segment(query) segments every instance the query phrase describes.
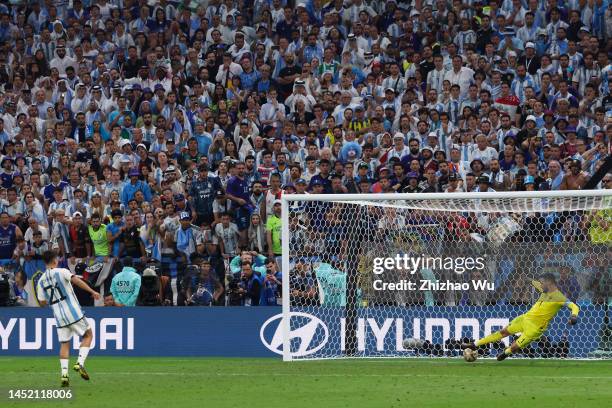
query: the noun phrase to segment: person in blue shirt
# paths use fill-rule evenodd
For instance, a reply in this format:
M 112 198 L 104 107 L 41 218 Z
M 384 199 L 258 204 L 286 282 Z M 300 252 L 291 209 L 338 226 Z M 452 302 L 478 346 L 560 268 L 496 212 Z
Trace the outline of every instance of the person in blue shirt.
M 197 120 L 195 124 L 195 132 L 193 137 L 196 141 L 198 146 L 198 153 L 205 156 L 208 156 L 209 149 L 212 144 L 213 140 L 211 135 L 205 131 L 204 122 Z
M 196 216 L 195 224 L 199 226 L 204 223 L 211 224 L 214 220 L 213 207 L 213 203 L 216 197 L 223 194 L 223 188 L 219 179 L 209 174 L 209 169 L 207 164 L 203 163 L 198 168 L 199 172 L 197 178 L 192 181 L 191 187 L 189 193 L 192 208 L 195 210 Z
M 152 198 L 152 196 L 149 184 L 140 180 L 139 181 L 140 171 L 136 168 L 131 168 L 128 173 L 129 181 L 125 182 L 123 187 L 121 196 L 121 200 L 124 206 L 127 206 L 129 201 L 132 199 L 137 191 L 141 191 L 143 193 L 145 201 L 150 202 Z
M 68 186 L 68 182 L 61 180 L 61 171 L 57 168 L 53 168 L 50 170 L 51 176 L 51 183 L 45 186 L 43 190 L 43 194 L 45 199 L 50 204 L 54 202 L 53 192 L 58 188 L 63 191 L 66 186 Z
M 311 178 L 310 185 L 311 188 L 318 184 L 323 185 L 323 191 L 326 195 L 332 193 L 331 184 L 330 174 L 331 164 L 329 160 L 325 159 L 321 159 L 319 163 L 319 174 L 317 174 Z
M 123 222 L 123 215 L 121 210 L 112 210 L 111 215 L 112 223 L 108 224 L 106 229 L 107 235 L 108 244 L 112 246 L 111 249 L 111 256 L 115 257 L 119 257 L 120 253 L 121 240 L 123 232 L 125 229 L 125 225 Z
M 186 289 L 186 301 L 187 305 L 200 306 L 210 306 L 219 304 L 224 291 L 223 287 L 219 281 L 211 273 L 211 265 L 209 260 L 205 259 L 198 260 L 199 274 L 192 277 L 190 286 Z
M 240 162 L 235 165 L 236 175 L 230 178 L 227 183 L 226 192 L 226 198 L 232 201 L 232 205 L 236 210 L 236 214 L 235 218 L 237 226 L 240 232 L 240 237 L 242 244 L 246 243 L 247 233 L 251 214 L 250 197 L 250 186 L 245 176 L 246 171 L 246 167 L 244 163 Z
M 316 57 L 319 61 L 323 61 L 323 49 L 320 44 L 317 43 L 317 38 L 315 34 L 309 33 L 307 39 L 307 43 L 303 49 L 303 61 L 311 61 Z
M 263 288 L 261 296 L 261 304 L 268 306 L 276 306 L 280 304 L 279 301 L 281 297 L 282 289 L 282 272 L 278 270 L 277 264 L 274 258 L 268 258 L 266 261 L 266 274 L 263 280 Z
M 246 55 L 242 57 L 241 64 L 244 71 L 240 74 L 241 90 L 252 91 L 257 81 L 261 78 L 261 74 L 257 70 L 252 67 L 252 63 L 250 57 Z

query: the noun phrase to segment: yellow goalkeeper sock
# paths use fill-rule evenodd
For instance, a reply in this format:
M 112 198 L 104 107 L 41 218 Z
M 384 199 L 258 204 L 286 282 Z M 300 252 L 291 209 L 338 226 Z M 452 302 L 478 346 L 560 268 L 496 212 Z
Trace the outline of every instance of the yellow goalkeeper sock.
M 500 331 L 493 333 L 475 342 L 475 346 L 479 346 L 491 343 L 496 342 L 502 339 L 503 337 Z
M 507 347 L 504 351 L 504 354 L 508 355 L 512 355 L 512 352 L 511 347 Z

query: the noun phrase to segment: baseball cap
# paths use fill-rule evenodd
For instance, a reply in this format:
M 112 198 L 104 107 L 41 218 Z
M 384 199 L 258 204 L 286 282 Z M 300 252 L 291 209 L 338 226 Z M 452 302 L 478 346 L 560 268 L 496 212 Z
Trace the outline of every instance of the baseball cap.
M 295 183 L 296 185 L 299 184 L 307 184 L 306 180 L 302 178 L 298 178 L 300 179 L 297 179 Z
M 527 42 L 525 45 L 525 49 L 527 48 L 531 48 L 535 49 L 535 44 L 532 42 Z
M 73 217 L 79 216 L 82 217 L 82 213 L 78 211 L 74 212 L 73 215 L 72 213 Z
M 131 168 L 128 173 L 129 178 L 130 177 L 134 176 L 138 177 L 140 174 L 139 170 L 136 168 Z
M 311 185 L 323 185 L 322 181 L 318 179 L 315 179 L 311 180 Z
M 174 198 L 175 201 L 182 201 L 186 198 L 185 197 L 183 194 L 179 193 L 180 194 L 175 194 L 173 198 Z
M 533 115 L 528 115 L 525 121 L 527 122 L 528 121 L 533 121 L 535 124 L 536 120 L 536 117 Z
M 529 184 L 535 184 L 535 181 L 533 176 L 527 175 L 529 176 L 526 176 L 523 183 L 526 185 Z
M 489 184 L 490 182 L 490 181 L 489 177 L 485 175 L 482 175 L 478 177 L 477 182 L 479 184 L 484 183 Z
M 180 216 L 180 221 L 191 220 L 191 216 L 188 212 L 184 211 L 182 213 L 181 211 L 179 218 Z

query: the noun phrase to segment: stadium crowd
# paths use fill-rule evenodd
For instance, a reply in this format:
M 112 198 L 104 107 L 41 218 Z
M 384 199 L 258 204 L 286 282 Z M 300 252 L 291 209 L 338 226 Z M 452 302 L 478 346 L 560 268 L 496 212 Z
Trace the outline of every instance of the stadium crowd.
M 161 274 L 161 286 L 170 286 L 161 303 L 223 303 L 238 304 L 277 304 L 282 275 L 277 262 L 281 254 L 280 195 L 298 193 L 363 193 L 555 190 L 582 189 L 611 153 L 612 125 L 611 66 L 612 34 L 612 3 L 608 0 L 371 0 L 228 0 L 188 1 L 107 0 L 9 1 L 0 3 L 0 263 L 22 266 L 14 290 L 26 297 L 25 282 L 41 269 L 40 253 L 55 247 L 72 271 L 81 264 L 101 263 L 107 295 L 106 303 L 135 304 L 136 297 L 121 294 L 116 282 L 127 282 L 132 295 L 140 286 L 140 274 Z M 296 297 L 314 298 L 313 277 L 296 275 Z M 609 245 L 611 214 L 604 211 L 591 220 Z M 607 173 L 595 188 L 612 188 L 612 175 Z M 159 272 L 131 266 L 160 263 Z

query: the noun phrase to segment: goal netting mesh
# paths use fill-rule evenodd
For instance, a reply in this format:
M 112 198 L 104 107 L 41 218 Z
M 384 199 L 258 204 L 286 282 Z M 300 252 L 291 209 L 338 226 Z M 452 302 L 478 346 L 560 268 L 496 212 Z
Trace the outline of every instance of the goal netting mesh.
M 612 301 L 612 195 L 605 191 L 596 192 L 532 194 L 501 193 L 473 195 L 432 194 L 357 196 L 305 196 L 287 195 L 283 197 L 283 271 L 289 271 L 289 278 L 283 279 L 283 354 L 285 359 L 371 357 L 460 356 L 459 344 L 463 340 L 481 338 L 504 327 L 515 317 L 527 311 L 539 296 L 531 281 L 547 271 L 555 275 L 561 291 L 581 308 L 578 325 L 568 326 L 569 310 L 564 307 L 553 320 L 542 337 L 522 350 L 516 356 L 546 358 L 610 358 L 612 354 L 612 336 L 609 307 Z M 483 349 L 484 356 L 493 356 L 515 339 L 511 337 Z

